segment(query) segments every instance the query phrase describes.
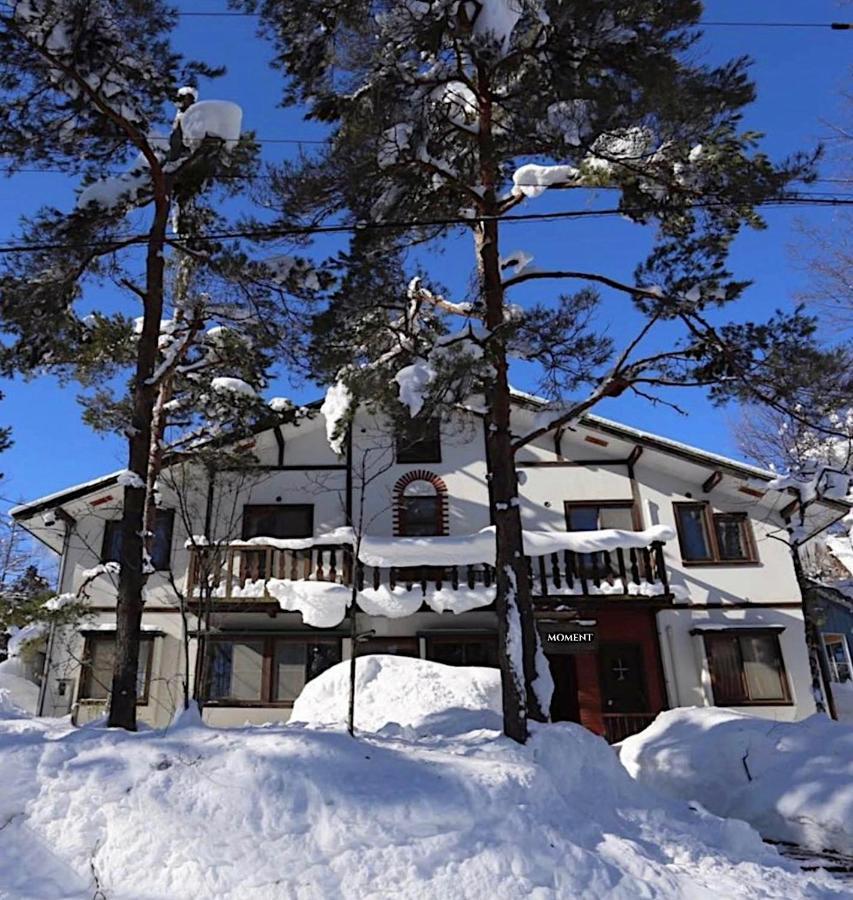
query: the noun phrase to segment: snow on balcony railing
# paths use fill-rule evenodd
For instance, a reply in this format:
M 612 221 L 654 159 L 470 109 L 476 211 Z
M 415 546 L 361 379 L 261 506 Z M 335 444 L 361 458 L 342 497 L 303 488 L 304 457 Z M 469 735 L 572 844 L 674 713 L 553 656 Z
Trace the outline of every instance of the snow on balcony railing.
M 424 603 L 436 612 L 451 611 L 458 613 L 489 605 L 494 601 L 495 528 L 490 527 L 471 535 L 397 538 L 363 536 L 358 561 L 354 561 L 354 538 L 351 530 L 343 527 L 324 535 L 297 539 L 255 538 L 221 547 L 198 546 L 202 542 L 191 542 L 190 596 L 199 598 L 202 584 L 207 584 L 212 598 L 225 601 L 276 600 L 284 611 L 300 611 L 306 624 L 329 628 L 342 622 L 352 598 L 353 577 L 358 607 L 367 614 L 400 617 L 414 614 Z M 600 595 L 661 596 L 669 593 L 661 543 L 675 536 L 670 528 L 657 526 L 638 532 L 610 529 L 593 532 L 562 532 L 524 531 L 524 540 L 534 597 Z

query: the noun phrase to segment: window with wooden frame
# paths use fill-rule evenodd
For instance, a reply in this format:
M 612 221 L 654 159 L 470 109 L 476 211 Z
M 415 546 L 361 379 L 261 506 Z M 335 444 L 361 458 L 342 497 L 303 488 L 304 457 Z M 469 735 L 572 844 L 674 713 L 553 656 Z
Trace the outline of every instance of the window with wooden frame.
M 412 418 L 406 421 L 397 424 L 395 436 L 395 458 L 397 463 L 430 463 L 441 462 L 440 420 L 436 418 Z
M 426 635 L 426 659 L 449 665 L 498 667 L 498 650 L 497 635 L 491 633 L 487 634 Z
M 210 705 L 233 706 L 291 706 L 307 682 L 341 660 L 341 640 L 336 637 L 276 637 L 260 635 L 247 635 L 238 637 L 213 637 L 209 643 L 206 684 L 206 702 Z
M 756 547 L 750 521 L 746 513 L 713 511 L 708 503 L 698 502 L 678 502 L 673 505 L 682 559 L 685 564 L 741 564 L 758 562 Z
M 754 630 L 737 630 L 702 633 L 710 672 L 714 703 L 719 706 L 777 705 L 791 705 L 791 696 L 777 632 L 758 629 Z
M 822 639 L 829 666 L 830 678 L 833 682 L 842 683 L 849 682 L 853 676 L 853 666 L 846 636 L 840 633 L 822 633 Z
M 301 538 L 313 536 L 314 518 L 314 504 L 248 504 L 243 507 L 242 538 L 246 540 L 256 537 L 289 538 Z
M 633 500 L 609 500 L 605 501 L 566 501 L 564 505 L 565 509 L 567 531 L 595 531 L 605 529 L 638 530 L 640 526 L 639 514 Z M 596 569 L 602 574 L 615 573 L 617 567 L 614 559 L 608 551 L 599 553 L 579 554 L 578 565 L 583 573 L 589 573 Z
M 165 571 L 170 570 L 172 542 L 174 523 L 174 510 L 168 509 L 157 509 L 156 514 L 154 532 L 151 544 L 150 553 L 151 563 L 156 571 Z M 101 557 L 101 562 L 121 562 L 122 540 L 122 523 L 120 519 L 106 521 L 105 526 Z
M 82 663 L 80 688 L 78 697 L 79 701 L 104 701 L 108 699 L 112 685 L 116 638 L 114 632 L 105 634 L 90 633 L 85 635 L 85 639 Z M 137 675 L 137 705 L 144 705 L 148 704 L 154 641 L 153 637 L 142 635 L 140 642 Z

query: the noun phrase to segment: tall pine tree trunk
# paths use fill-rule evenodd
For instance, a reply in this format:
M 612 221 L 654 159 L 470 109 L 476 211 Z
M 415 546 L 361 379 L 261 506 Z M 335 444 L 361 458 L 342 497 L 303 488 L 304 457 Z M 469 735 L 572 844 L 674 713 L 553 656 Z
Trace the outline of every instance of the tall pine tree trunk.
M 805 637 L 811 673 L 813 695 L 818 712 L 827 713 L 832 720 L 838 720 L 831 684 L 830 671 L 822 645 L 820 632 L 814 609 L 815 590 L 805 573 L 797 545 L 792 545 L 791 552 L 796 578 L 801 594 L 803 613 Z
M 492 333 L 490 359 L 496 371 L 487 389 L 487 454 L 496 529 L 496 605 L 498 620 L 499 658 L 502 675 L 504 731 L 508 737 L 522 743 L 527 740 L 527 717 L 540 720 L 546 718 L 531 687 L 535 679 L 536 637 L 529 578 L 523 544 L 523 532 L 518 498 L 518 484 L 512 445 L 511 422 L 511 398 L 506 347 L 500 334 L 505 315 L 504 296 L 499 250 L 496 188 L 498 172 L 492 137 L 492 107 L 488 76 L 482 67 L 478 72 L 480 115 L 478 137 L 484 220 L 475 232 L 480 294 L 485 310 L 485 325 Z
M 163 305 L 164 269 L 163 253 L 169 208 L 165 185 L 156 185 L 154 217 L 147 244 L 145 297 L 143 324 L 137 348 L 137 362 L 133 388 L 128 470 L 137 476 L 137 484 L 125 486 L 122 522 L 122 544 L 116 615 L 116 647 L 108 726 L 136 730 L 137 679 L 143 606 L 143 589 L 147 577 L 143 565 L 147 483 L 156 387 L 148 382 L 156 366 Z

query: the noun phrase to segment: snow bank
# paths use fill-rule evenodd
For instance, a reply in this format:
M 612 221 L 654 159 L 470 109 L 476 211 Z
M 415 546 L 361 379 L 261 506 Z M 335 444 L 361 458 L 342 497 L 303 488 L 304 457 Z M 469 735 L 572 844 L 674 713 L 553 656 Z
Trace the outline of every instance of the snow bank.
M 0 714 L 36 714 L 39 696 L 39 687 L 26 677 L 25 669 L 17 658 L 10 658 L 0 663 Z
M 455 667 L 425 660 L 389 655 L 370 655 L 356 659 L 356 729 L 376 733 L 390 724 L 432 733 L 449 723 L 457 731 L 461 712 L 474 712 L 477 720 L 473 726 L 499 729 L 502 706 L 499 669 L 480 667 Z M 346 660 L 330 668 L 306 685 L 294 704 L 291 721 L 314 725 L 346 726 L 348 714 L 350 662 Z M 472 718 L 462 715 L 468 725 Z
M 642 783 L 674 797 L 697 801 L 713 813 L 746 820 L 767 838 L 794 842 L 816 849 L 832 849 L 849 854 L 853 853 L 853 728 L 817 715 L 797 723 L 775 722 L 725 709 L 681 709 L 663 712 L 648 729 L 623 741 L 619 755 L 628 772 Z
M 485 674 L 479 688 L 456 669 L 452 684 L 396 672 L 436 712 L 426 724 L 444 724 L 413 742 L 406 726 L 354 739 L 339 730 L 289 725 L 223 730 L 205 728 L 186 716 L 170 731 L 130 733 L 89 726 L 76 731 L 61 721 L 0 718 L 0 767 L 5 785 L 0 795 L 0 896 L 38 900 L 103 896 L 116 900 L 147 898 L 251 900 L 282 898 L 361 900 L 368 897 L 431 898 L 584 898 L 590 900 L 754 898 L 795 900 L 850 896 L 844 885 L 825 874 L 803 873 L 760 841 L 747 824 L 690 811 L 686 803 L 659 797 L 630 778 L 606 743 L 575 725 L 538 726 L 528 746 L 519 746 L 491 730 L 464 731 L 466 721 L 494 714 L 494 673 Z M 383 660 L 364 660 L 362 710 L 374 689 L 373 714 L 390 722 L 413 708 L 412 699 L 382 675 Z M 441 704 L 481 704 L 481 708 L 454 713 Z M 392 693 L 378 694 L 379 681 Z

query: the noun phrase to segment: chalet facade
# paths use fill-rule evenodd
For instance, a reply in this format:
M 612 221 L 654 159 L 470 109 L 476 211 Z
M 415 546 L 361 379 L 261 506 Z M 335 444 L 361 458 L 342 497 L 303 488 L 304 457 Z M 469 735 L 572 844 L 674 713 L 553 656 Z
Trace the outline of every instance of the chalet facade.
M 192 690 L 205 698 L 205 718 L 216 726 L 286 720 L 304 682 L 353 653 L 395 653 L 460 665 L 496 665 L 497 655 L 489 502 L 483 419 L 461 409 L 444 422 L 425 422 L 404 434 L 391 434 L 381 420 L 360 412 L 340 456 L 330 448 L 323 416 L 317 412 L 256 435 L 252 449 L 257 466 L 208 479 L 200 473 L 164 477 L 146 599 L 140 672 L 140 718 L 156 725 L 167 725 L 180 702 L 185 671 Z M 800 719 L 814 712 L 799 593 L 786 546 L 776 539 L 792 497 L 766 487 L 770 473 L 590 415 L 576 426 L 530 444 L 518 458 L 519 491 L 536 612 L 555 683 L 552 718 L 576 721 L 614 741 L 640 729 L 670 706 L 728 705 L 779 720 Z M 12 514 L 23 527 L 62 555 L 61 591 L 75 593 L 84 585 L 92 613 L 82 623 L 49 635 L 40 703 L 43 715 L 71 715 L 80 723 L 102 715 L 110 686 L 115 622 L 115 575 L 108 563 L 119 555 L 122 488 L 117 473 L 16 508 Z M 512 420 L 517 431 L 534 427 L 536 403 L 520 400 Z M 847 512 L 847 506 L 827 504 L 813 510 L 815 529 Z M 350 524 L 361 522 L 364 539 L 357 559 Z M 358 606 L 348 607 L 354 580 Z M 610 542 L 595 543 L 602 529 Z

